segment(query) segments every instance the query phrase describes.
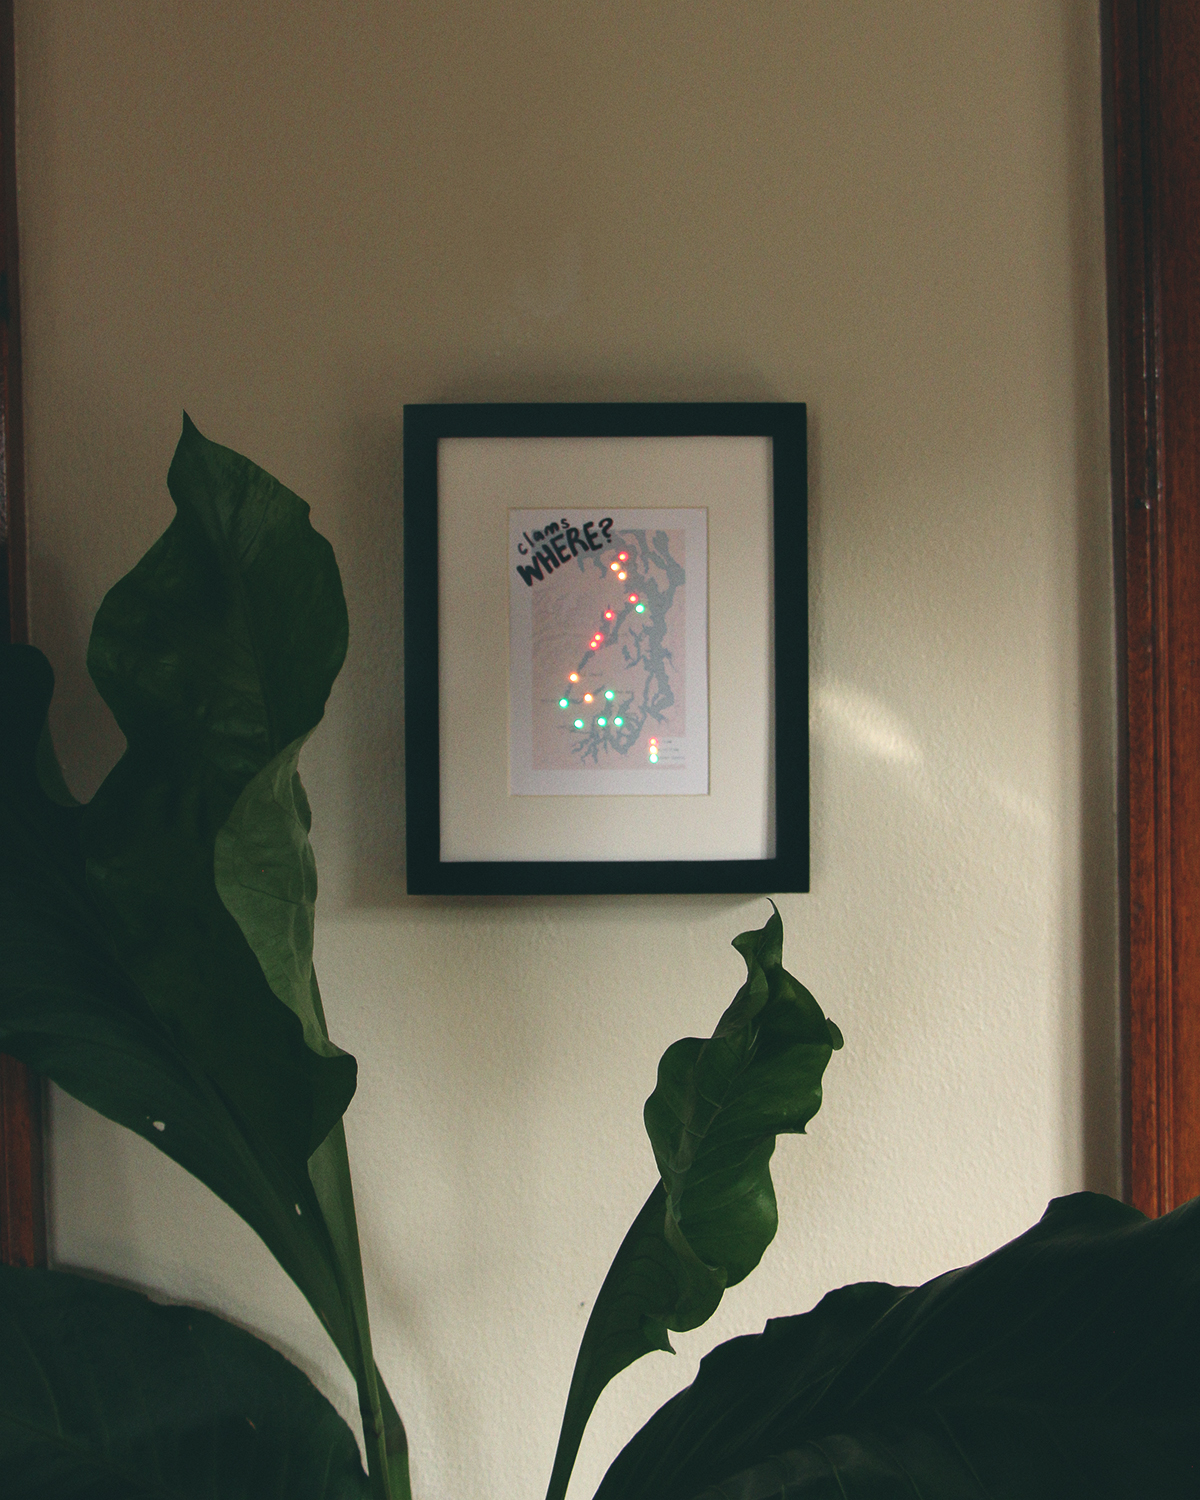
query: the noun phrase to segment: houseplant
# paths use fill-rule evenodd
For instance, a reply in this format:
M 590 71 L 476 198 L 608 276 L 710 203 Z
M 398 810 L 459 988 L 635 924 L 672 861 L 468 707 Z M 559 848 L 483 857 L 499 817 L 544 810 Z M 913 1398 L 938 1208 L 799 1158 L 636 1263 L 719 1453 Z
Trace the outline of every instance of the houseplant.
M 0 1308 L 12 1333 L 0 1365 L 0 1462 L 24 1495 L 217 1494 L 246 1481 L 246 1465 L 298 1496 L 409 1496 L 405 1430 L 374 1365 L 342 1116 L 354 1090 L 356 1063 L 329 1040 L 311 957 L 316 875 L 297 764 L 346 652 L 347 617 L 333 555 L 296 497 L 247 460 L 204 439 L 187 419 L 167 481 L 178 511 L 166 533 L 102 604 L 89 648 L 89 668 L 125 733 L 128 750 L 89 805 L 76 805 L 59 775 L 45 726 L 53 675 L 39 652 L 11 647 L 0 663 L 0 1046 L 164 1151 L 207 1184 L 255 1228 L 312 1305 L 357 1380 L 369 1474 L 364 1478 L 344 1424 L 270 1350 L 202 1313 L 149 1307 L 125 1292 L 32 1272 L 0 1278 Z M 1196 1216 L 1189 1210 L 1156 1225 L 1086 1194 L 1054 1205 L 1040 1225 L 997 1256 L 915 1293 L 883 1287 L 846 1288 L 810 1313 L 713 1352 L 693 1387 L 661 1411 L 616 1461 L 600 1494 L 686 1499 L 714 1479 L 739 1500 L 787 1494 L 924 1493 L 1069 1494 L 1079 1456 L 1103 1410 L 1107 1476 L 1127 1475 L 1153 1425 L 1144 1382 L 1097 1391 L 1086 1384 L 1106 1362 L 1184 1355 L 1197 1330 Z M 768 1162 L 778 1133 L 801 1130 L 820 1104 L 820 1076 L 841 1036 L 783 966 L 779 914 L 736 940 L 748 977 L 709 1040 L 685 1039 L 667 1050 L 645 1112 L 659 1179 L 618 1251 L 589 1320 L 568 1399 L 548 1500 L 561 1500 L 584 1424 L 603 1386 L 628 1363 L 709 1317 L 725 1288 L 753 1270 L 776 1229 Z M 1076 1351 L 1054 1368 L 1074 1397 L 1051 1443 L 1030 1441 L 1030 1423 L 1049 1408 L 1037 1382 L 1053 1348 Z M 1194 1398 L 1156 1434 L 1160 1494 L 1195 1446 Z M 1154 1289 L 1098 1341 L 1083 1335 L 1128 1284 Z M 953 1423 L 935 1397 L 949 1370 L 970 1367 L 976 1380 L 961 1385 Z M 30 1415 L 28 1394 L 45 1386 L 54 1417 Z M 1026 1415 L 992 1441 L 997 1409 Z M 109 1402 L 80 1398 L 97 1371 Z M 198 1448 L 214 1465 L 194 1487 Z M 132 1415 L 122 1390 L 149 1405 Z
M 88 805 L 77 805 L 60 777 L 45 724 L 53 683 L 49 663 L 33 648 L 10 647 L 0 668 L 4 902 L 0 903 L 0 1045 L 103 1113 L 134 1130 L 206 1183 L 257 1231 L 311 1304 L 355 1376 L 373 1496 L 408 1496 L 405 1430 L 374 1365 L 342 1117 L 355 1088 L 356 1062 L 330 1041 L 312 960 L 316 876 L 297 758 L 317 723 L 347 647 L 347 614 L 332 549 L 309 525 L 307 505 L 246 459 L 203 438 L 188 418 L 167 478 L 177 516 L 144 558 L 104 599 L 93 629 L 87 664 L 126 738 L 126 752 Z M 625 1241 L 592 1314 L 569 1404 L 555 1483 L 563 1486 L 587 1416 L 608 1379 L 641 1353 L 666 1345 L 667 1329 L 696 1327 L 760 1257 L 776 1227 L 768 1162 L 777 1132 L 801 1129 L 820 1105 L 820 1076 L 839 1037 L 809 995 L 782 970 L 782 928 L 776 913 L 760 933 L 739 938 L 748 980 L 708 1043 L 685 1039 L 666 1053 L 647 1117 L 662 1177 Z M 703 1138 L 697 1135 L 696 1084 L 707 1101 L 755 1099 L 752 1113 L 710 1103 Z

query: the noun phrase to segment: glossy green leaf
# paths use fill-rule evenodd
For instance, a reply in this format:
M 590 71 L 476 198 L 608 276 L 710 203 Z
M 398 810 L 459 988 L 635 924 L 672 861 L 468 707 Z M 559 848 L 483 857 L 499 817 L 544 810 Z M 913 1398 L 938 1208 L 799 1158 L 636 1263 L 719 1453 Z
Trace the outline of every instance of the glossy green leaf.
M 692 1386 L 662 1407 L 613 1463 L 595 1500 L 958 1500 L 1128 1500 L 1132 1495 L 1182 1500 L 1200 1492 L 1200 1199 L 1156 1221 L 1100 1195 L 1079 1194 L 1052 1202 L 1040 1224 L 986 1259 L 913 1290 L 868 1283 L 833 1292 L 808 1314 L 771 1321 L 761 1335 L 733 1340 L 707 1355 Z
M 661 1177 L 619 1248 L 585 1329 L 567 1400 L 547 1500 L 562 1500 L 586 1423 L 604 1387 L 620 1371 L 651 1350 L 672 1351 L 668 1333 L 696 1328 L 714 1313 L 727 1286 L 738 1283 L 757 1265 L 777 1229 L 777 1211 L 769 1164 L 778 1133 L 801 1133 L 821 1105 L 821 1075 L 842 1037 L 806 989 L 782 967 L 783 927 L 777 909 L 761 930 L 741 934 L 733 942 L 747 964 L 747 978 L 707 1042 L 690 1037 L 672 1045 L 660 1061 L 657 1086 L 645 1105 L 645 1122 Z
M 215 840 L 214 879 L 222 902 L 236 920 L 275 995 L 300 1019 L 307 1044 L 318 1054 L 333 1055 L 312 958 L 317 884 L 315 861 L 309 840 L 311 812 L 296 768 L 304 737 L 287 746 L 247 784 Z M 365 1424 L 386 1452 L 394 1497 L 408 1496 L 407 1440 L 403 1425 L 373 1365 L 359 1241 L 344 1131 L 339 1120 L 309 1160 L 309 1174 L 342 1272 L 344 1290 L 354 1316 L 356 1348 L 352 1366 L 361 1379 Z
M 289 1500 L 365 1500 L 369 1488 L 352 1434 L 340 1416 L 302 1373 L 267 1345 L 219 1318 L 192 1308 L 158 1306 L 137 1293 L 61 1273 L 0 1267 L 0 1487 L 7 1500 L 245 1500 L 284 1495 Z
M 0 875 L 7 899 L 0 910 L 0 1044 L 100 1111 L 139 1132 L 205 1182 L 255 1228 L 312 1304 L 359 1382 L 373 1481 L 395 1500 L 409 1495 L 402 1428 L 374 1370 L 341 1116 L 354 1090 L 355 1061 L 329 1042 L 312 965 L 313 865 L 296 757 L 320 715 L 346 648 L 346 611 L 332 550 L 311 528 L 305 504 L 247 460 L 204 439 L 186 419 L 168 481 L 178 514 L 162 538 L 103 602 L 93 634 L 88 665 L 127 737 L 127 751 L 88 806 L 69 806 L 49 753 L 43 725 L 53 679 L 37 652 L 11 650 L 0 675 L 3 775 L 0 791 Z M 388 1470 L 385 1448 L 402 1460 Z
M 304 736 L 284 748 L 247 783 L 214 841 L 214 879 L 218 895 L 253 950 L 271 990 L 300 1020 L 306 1045 L 319 1056 L 338 1056 L 338 1050 L 329 1042 L 312 963 L 317 882 L 315 861 L 309 839 L 311 815 L 297 769 Z
M 249 782 L 314 729 L 346 650 L 346 612 L 332 549 L 310 526 L 306 504 L 247 460 L 205 440 L 187 419 L 167 478 L 177 516 L 139 564 L 107 594 L 96 617 L 88 654 L 88 668 L 126 737 L 127 751 L 82 814 L 81 833 L 89 879 L 119 958 L 156 1012 L 202 1062 L 213 1081 L 266 1147 L 284 1158 L 311 1155 L 349 1103 L 355 1084 L 355 1061 L 311 1037 L 274 995 L 252 950 L 218 894 L 213 871 L 216 839 Z
M 88 887 L 79 833 L 84 809 L 58 805 L 44 794 L 35 770 L 35 747 L 42 734 L 53 681 L 49 665 L 34 648 L 15 646 L 0 651 L 0 1015 L 0 1045 L 100 1112 L 138 1132 L 214 1189 L 259 1232 L 328 1321 L 338 1341 L 349 1341 L 349 1329 L 324 1237 L 316 1231 L 320 1216 L 303 1155 L 286 1159 L 260 1147 L 202 1065 L 155 1012 L 114 951 L 103 916 Z

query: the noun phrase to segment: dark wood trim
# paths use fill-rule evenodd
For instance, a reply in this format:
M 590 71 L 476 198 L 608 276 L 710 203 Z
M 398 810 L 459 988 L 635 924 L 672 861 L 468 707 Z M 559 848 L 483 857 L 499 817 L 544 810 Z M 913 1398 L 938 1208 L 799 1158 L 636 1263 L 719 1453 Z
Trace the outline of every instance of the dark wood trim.
M 1109 81 L 1110 215 L 1115 520 L 1126 736 L 1123 748 L 1127 1139 L 1128 1197 L 1144 1211 L 1158 1215 L 1200 1192 L 1200 782 L 1200 235 L 1200 8 L 1191 0 L 1112 0 L 1106 14 Z
M 0 1185 L 0 1264 L 28 1266 L 47 1264 L 42 1160 L 41 1081 L 16 1060 L 0 1053 L 0 1150 L 3 1154 L 3 1179 Z
M 10 641 L 24 641 L 28 637 L 17 226 L 15 136 L 15 60 L 13 0 L 0 0 L 0 171 L 3 179 L 0 197 L 0 491 L 3 521 L 0 525 L 0 576 L 4 580 L 3 627 Z M 46 1248 L 42 1153 L 40 1082 L 16 1060 L 0 1055 L 0 1263 L 12 1265 L 45 1265 Z

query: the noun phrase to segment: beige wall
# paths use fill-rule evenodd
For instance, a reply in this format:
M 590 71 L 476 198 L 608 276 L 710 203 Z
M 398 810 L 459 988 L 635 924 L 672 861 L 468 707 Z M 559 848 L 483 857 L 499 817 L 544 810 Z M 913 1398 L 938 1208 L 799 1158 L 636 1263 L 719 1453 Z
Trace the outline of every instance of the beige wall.
M 576 1342 L 609 1257 L 652 1179 L 639 1111 L 667 1042 L 709 1028 L 739 980 L 729 938 L 765 917 L 765 903 L 734 898 L 416 901 L 403 894 L 400 469 L 402 403 L 451 399 L 787 399 L 810 403 L 813 893 L 781 899 L 789 962 L 846 1032 L 811 1133 L 777 1152 L 782 1230 L 761 1269 L 672 1360 L 649 1358 L 603 1398 L 572 1494 L 584 1497 L 624 1437 L 690 1375 L 703 1349 L 855 1278 L 913 1281 L 978 1255 L 1025 1227 L 1057 1192 L 1117 1186 L 1112 645 L 1097 14 L 1085 0 L 439 0 L 433 3 L 112 3 L 18 0 L 20 174 L 34 635 L 59 667 L 56 735 L 75 788 L 91 791 L 120 744 L 81 667 L 89 619 L 104 592 L 170 519 L 164 479 L 184 406 L 206 433 L 251 455 L 306 497 L 341 558 L 351 613 L 352 653 L 306 764 L 323 885 L 318 955 L 333 1035 L 359 1056 L 362 1084 L 348 1119 L 381 1363 L 411 1429 L 419 1495 L 477 1500 L 540 1494 Z M 230 1312 L 297 1357 L 350 1415 L 353 1395 L 314 1319 L 241 1223 L 150 1149 L 55 1094 L 49 1152 L 55 1255 Z

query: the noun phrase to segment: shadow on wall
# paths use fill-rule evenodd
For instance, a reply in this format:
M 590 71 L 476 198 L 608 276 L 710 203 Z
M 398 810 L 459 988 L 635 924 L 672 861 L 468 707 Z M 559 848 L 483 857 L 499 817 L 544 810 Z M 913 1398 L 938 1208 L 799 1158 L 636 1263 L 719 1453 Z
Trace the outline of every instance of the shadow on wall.
M 71 592 L 64 569 L 55 557 L 36 554 L 31 564 L 36 607 L 34 642 L 50 659 L 55 676 L 51 715 L 51 727 L 56 752 L 70 791 L 82 801 L 88 801 L 124 751 L 125 741 L 113 715 L 100 696 L 87 671 L 86 656 L 94 609 Z
M 405 898 L 403 619 L 402 472 L 402 425 L 398 413 L 393 417 L 352 422 L 345 435 L 348 464 L 347 499 L 337 553 L 350 616 L 350 648 L 335 692 L 341 696 L 345 721 L 348 794 L 348 897 L 351 905 L 369 907 L 394 906 Z
M 55 425 L 72 436 L 69 442 L 44 446 L 55 458 L 54 470 L 41 474 L 45 458 L 36 423 L 27 435 L 27 459 L 30 463 L 31 541 L 29 588 L 32 642 L 48 656 L 56 675 L 51 721 L 56 750 L 72 794 L 88 801 L 124 751 L 124 737 L 87 673 L 86 656 L 93 618 L 107 590 L 134 565 L 168 526 L 175 512 L 166 485 L 166 471 L 179 436 L 180 410 L 169 400 L 131 414 L 109 390 L 58 374 L 55 383 Z M 70 529 L 79 514 L 90 518 L 85 538 Z M 64 535 L 69 544 L 60 558 Z
M 1121 1197 L 1123 1190 L 1120 1062 L 1119 937 L 1116 752 L 1118 742 L 1114 600 L 1115 580 L 1111 529 L 1097 524 L 1096 517 L 1112 515 L 1107 365 L 1094 354 L 1106 344 L 1105 266 L 1092 222 L 1095 176 L 1103 169 L 1094 134 L 1100 128 L 1099 111 L 1077 107 L 1068 111 L 1071 277 L 1070 310 L 1074 374 L 1075 488 L 1078 510 L 1074 536 L 1080 715 L 1079 818 L 1081 1037 L 1084 1184 L 1090 1189 Z M 1094 40 L 1085 26 L 1067 29 L 1068 96 L 1077 101 L 1094 99 Z

